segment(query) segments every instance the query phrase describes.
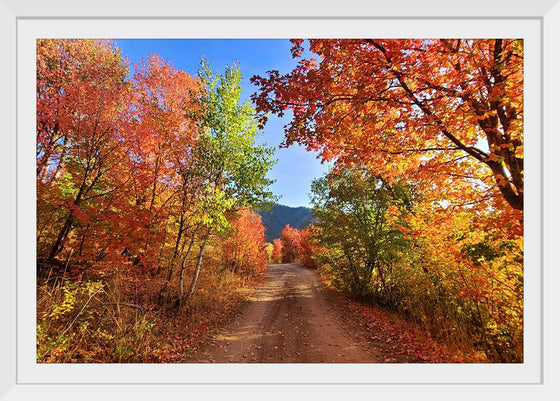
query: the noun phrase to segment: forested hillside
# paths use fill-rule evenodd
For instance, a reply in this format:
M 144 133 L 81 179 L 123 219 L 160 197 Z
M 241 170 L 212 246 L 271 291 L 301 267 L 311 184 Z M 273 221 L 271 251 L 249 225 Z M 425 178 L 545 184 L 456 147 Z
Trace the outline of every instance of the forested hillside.
M 260 211 L 262 222 L 266 230 L 266 241 L 272 243 L 273 240 L 279 238 L 281 232 L 287 224 L 296 229 L 302 229 L 310 222 L 314 221 L 311 209 L 306 207 L 292 207 L 276 204 L 268 211 Z

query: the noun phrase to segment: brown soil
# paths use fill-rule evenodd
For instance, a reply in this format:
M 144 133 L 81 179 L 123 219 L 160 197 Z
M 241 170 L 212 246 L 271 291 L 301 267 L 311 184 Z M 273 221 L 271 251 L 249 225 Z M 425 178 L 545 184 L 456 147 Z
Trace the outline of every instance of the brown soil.
M 294 264 L 269 265 L 265 284 L 256 291 L 237 316 L 209 341 L 206 348 L 188 357 L 190 362 L 245 363 L 253 362 L 260 363 L 370 363 L 383 362 L 384 358 L 379 354 L 379 350 L 363 337 L 341 314 L 345 312 L 327 288 L 323 286 L 315 272 Z

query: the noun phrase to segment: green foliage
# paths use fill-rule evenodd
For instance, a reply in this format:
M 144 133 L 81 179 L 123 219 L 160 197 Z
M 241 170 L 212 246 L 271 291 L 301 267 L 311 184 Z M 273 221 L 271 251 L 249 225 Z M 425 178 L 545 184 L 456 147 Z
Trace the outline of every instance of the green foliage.
M 316 225 L 318 229 L 316 237 L 317 243 L 324 251 L 320 257 L 324 263 L 328 260 L 335 270 L 335 280 L 351 293 L 360 296 L 366 296 L 373 292 L 379 295 L 380 300 L 389 297 L 391 284 L 386 278 L 386 270 L 391 269 L 401 252 L 409 246 L 409 242 L 404 238 L 396 222 L 388 222 L 388 213 L 392 212 L 401 215 L 411 208 L 413 193 L 410 187 L 399 184 L 390 185 L 385 181 L 370 174 L 367 169 L 354 169 L 330 172 L 327 176 L 314 181 L 312 185 L 312 194 L 313 212 L 318 221 Z
M 224 199 L 235 199 L 235 204 L 229 207 L 239 209 L 247 206 L 254 207 L 275 200 L 268 187 L 274 182 L 265 177 L 275 162 L 272 158 L 275 149 L 254 143 L 258 135 L 254 109 L 249 102 L 240 103 L 241 87 L 241 74 L 237 65 L 227 68 L 224 74 L 214 74 L 209 66 L 203 59 L 199 75 L 202 87 L 198 111 L 194 113 L 201 133 L 197 168 L 202 172 L 209 187 L 218 188 L 224 192 Z
M 112 302 L 106 285 L 98 281 L 72 282 L 67 280 L 60 286 L 50 287 L 45 284 L 39 287 L 42 297 L 38 303 L 37 336 L 37 362 L 97 362 L 106 358 L 108 353 L 114 362 L 123 362 L 140 361 L 145 359 L 152 330 L 157 323 L 155 318 L 145 313 L 140 313 L 135 309 L 129 310 L 126 305 L 119 305 L 119 302 Z
M 499 227 L 486 226 L 485 232 L 477 228 L 484 216 L 465 211 L 454 215 L 433 216 L 426 213 L 421 199 L 410 186 L 397 183 L 392 185 L 372 175 L 365 169 L 335 170 L 312 184 L 314 213 L 317 219 L 314 240 L 321 250 L 315 257 L 322 271 L 328 275 L 335 286 L 356 297 L 371 300 L 401 312 L 411 319 L 426 326 L 436 338 L 444 338 L 474 347 L 482 351 L 493 360 L 509 362 L 519 361 L 523 354 L 523 283 L 521 239 L 506 238 Z
M 88 308 L 93 300 L 104 292 L 104 286 L 100 281 L 76 282 L 66 281 L 59 290 L 50 295 L 55 299 L 44 312 L 38 316 L 37 329 L 37 360 L 42 362 L 48 361 L 52 358 L 56 359 L 64 354 L 75 345 L 76 339 L 93 333 L 93 337 L 106 334 L 97 330 L 92 333 L 89 329 L 93 314 L 92 309 Z

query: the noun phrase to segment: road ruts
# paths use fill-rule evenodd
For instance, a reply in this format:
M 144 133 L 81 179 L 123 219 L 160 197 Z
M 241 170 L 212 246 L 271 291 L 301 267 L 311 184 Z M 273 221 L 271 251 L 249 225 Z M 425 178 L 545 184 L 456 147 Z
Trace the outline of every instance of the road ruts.
M 372 350 L 368 351 L 355 342 L 339 320 L 323 294 L 323 289 L 315 272 L 294 264 L 278 264 L 268 266 L 265 284 L 258 290 L 243 308 L 241 313 L 216 336 L 212 339 L 205 349 L 192 356 L 189 362 L 244 363 L 374 363 L 378 360 Z

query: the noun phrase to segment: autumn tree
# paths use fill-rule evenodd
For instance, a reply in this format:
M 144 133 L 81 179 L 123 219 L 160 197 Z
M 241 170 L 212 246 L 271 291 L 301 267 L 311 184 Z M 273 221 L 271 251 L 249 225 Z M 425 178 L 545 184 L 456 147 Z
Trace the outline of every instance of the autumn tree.
M 152 55 L 142 60 L 141 64 L 135 66 L 134 82 L 137 93 L 135 107 L 138 122 L 136 128 L 138 133 L 134 138 L 134 153 L 133 158 L 136 172 L 135 199 L 137 210 L 133 218 L 143 218 L 143 255 L 149 251 L 158 255 L 158 260 L 151 261 L 159 268 L 163 259 L 167 259 L 168 268 L 165 280 L 159 295 L 160 301 L 166 292 L 178 263 L 179 267 L 179 289 L 183 288 L 185 269 L 194 244 L 199 225 L 195 216 L 202 183 L 194 167 L 194 150 L 198 145 L 198 129 L 195 122 L 185 111 L 195 111 L 197 106 L 194 98 L 199 88 L 197 80 L 185 72 L 177 69 L 156 55 Z M 170 241 L 173 245 L 171 255 L 163 252 Z
M 172 259 L 176 257 L 187 227 L 185 214 L 187 209 L 192 210 L 198 181 L 184 172 L 192 166 L 193 150 L 196 146 L 197 128 L 184 109 L 194 110 L 193 94 L 198 88 L 194 79 L 184 72 L 175 69 L 157 56 L 151 56 L 135 67 L 132 79 L 128 75 L 130 65 L 108 41 L 47 40 L 38 42 L 38 127 L 37 131 L 38 215 L 38 242 L 40 253 L 52 262 L 65 247 L 67 251 L 65 257 L 84 262 L 109 265 L 123 262 L 158 269 L 171 235 L 177 234 Z M 173 234 L 164 229 L 171 216 L 178 216 L 179 228 Z
M 294 228 L 287 224 L 281 232 L 280 236 L 282 247 L 282 263 L 293 263 L 298 261 L 299 256 L 301 252 L 300 237 L 300 232 L 298 229 Z
M 273 248 L 271 256 L 271 263 L 276 263 L 274 264 L 282 263 L 282 257 L 283 247 L 282 240 L 278 238 L 277 238 L 273 240 Z
M 226 231 L 226 237 L 222 245 L 222 255 L 224 266 L 234 273 L 239 273 L 249 277 L 255 275 L 262 274 L 266 269 L 268 256 L 265 240 L 265 228 L 262 224 L 262 220 L 259 214 L 247 208 L 243 208 L 236 213 L 231 225 L 230 229 Z
M 38 207 L 38 240 L 39 254 L 53 262 L 63 250 L 71 235 L 76 247 L 71 250 L 83 254 L 87 236 L 98 236 L 97 247 L 90 250 L 90 257 L 101 258 L 107 255 L 108 249 L 104 235 L 116 208 L 126 204 L 124 197 L 131 182 L 127 163 L 132 120 L 130 106 L 133 96 L 132 85 L 127 81 L 128 69 L 119 53 L 111 47 L 110 42 L 91 40 L 39 40 L 37 54 L 37 185 Z M 106 226 L 101 232 L 94 229 L 100 226 Z
M 264 247 L 266 256 L 267 265 L 273 263 L 273 253 L 274 247 L 272 243 L 268 242 L 266 242 Z
M 389 180 L 405 175 L 423 184 L 428 192 L 437 193 L 438 188 L 448 187 L 448 199 L 452 196 L 459 202 L 468 202 L 490 196 L 501 196 L 512 209 L 522 211 L 523 204 L 523 41 L 508 39 L 455 39 L 451 40 L 399 39 L 309 39 L 309 50 L 319 58 L 303 59 L 303 40 L 293 40 L 292 57 L 301 59 L 293 71 L 284 75 L 271 70 L 267 77 L 256 76 L 251 79 L 261 90 L 252 96 L 265 123 L 268 111 L 282 116 L 286 110 L 292 110 L 293 118 L 286 128 L 285 146 L 297 142 L 312 150 L 318 150 L 324 160 L 336 159 L 346 164 L 365 163 L 378 175 Z
M 299 241 L 300 247 L 299 261 L 303 266 L 315 268 L 317 265 L 314 256 L 319 253 L 319 249 L 313 244 L 312 233 L 313 227 L 306 227 L 300 230 L 300 234 Z
M 201 87 L 197 111 L 192 114 L 198 125 L 200 137 L 196 153 L 196 169 L 205 185 L 201 199 L 200 213 L 202 226 L 202 239 L 191 284 L 185 298 L 192 296 L 200 270 L 204 252 L 212 231 L 220 232 L 227 227 L 226 213 L 246 207 L 255 207 L 260 206 L 274 199 L 268 188 L 272 181 L 265 177 L 273 163 L 272 159 L 273 149 L 255 143 L 257 128 L 254 109 L 249 102 L 240 103 L 241 89 L 241 73 L 236 65 L 227 68 L 224 74 L 214 74 L 211 68 L 206 62 L 202 61 L 199 76 Z

